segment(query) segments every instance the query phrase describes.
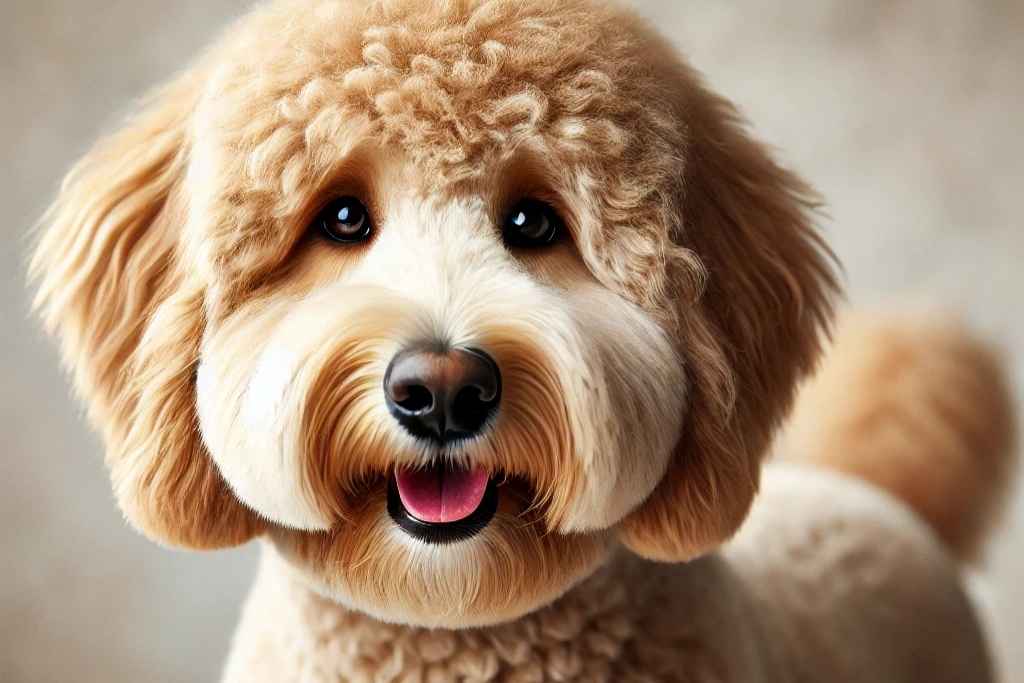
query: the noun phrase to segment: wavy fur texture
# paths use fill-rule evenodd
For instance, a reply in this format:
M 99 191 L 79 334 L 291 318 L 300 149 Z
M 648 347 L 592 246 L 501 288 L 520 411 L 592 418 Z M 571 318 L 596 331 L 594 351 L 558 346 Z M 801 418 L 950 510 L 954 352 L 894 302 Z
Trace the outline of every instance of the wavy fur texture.
M 1000 353 L 956 320 L 936 314 L 859 313 L 844 316 L 829 356 L 821 371 L 803 388 L 793 416 L 781 439 L 780 452 L 790 459 L 842 471 L 875 484 L 911 506 L 959 557 L 968 560 L 979 558 L 985 538 L 1006 501 L 1018 464 L 1018 435 L 1014 415 L 1014 401 Z
M 704 643 L 715 623 L 736 624 L 762 600 L 732 579 L 729 562 L 687 579 L 737 593 L 690 632 L 668 627 L 647 598 L 622 608 L 621 622 L 563 607 L 595 594 L 595 571 L 617 596 L 640 561 L 623 562 L 618 544 L 647 559 L 680 563 L 707 556 L 732 537 L 749 514 L 771 438 L 820 355 L 837 289 L 833 259 L 814 227 L 819 200 L 801 179 L 775 162 L 729 102 L 714 94 L 654 31 L 630 12 L 600 0 L 281 0 L 263 5 L 241 20 L 179 78 L 147 100 L 125 128 L 99 143 L 69 175 L 45 225 L 32 265 L 39 312 L 56 337 L 92 420 L 104 436 L 114 490 L 129 522 L 160 543 L 214 549 L 262 537 L 267 546 L 266 596 L 287 584 L 297 600 L 338 626 L 273 680 L 678 680 L 720 680 L 722 671 L 768 671 L 786 658 L 755 651 L 758 634 L 744 629 L 736 663 L 719 653 L 721 633 Z M 486 348 L 503 372 L 502 407 L 479 435 L 441 451 L 406 434 L 385 408 L 382 384 L 388 362 L 402 347 L 422 343 Z M 476 537 L 448 546 L 432 546 L 403 535 L 385 513 L 385 484 L 396 468 L 425 467 L 436 457 L 485 469 L 501 486 L 496 519 Z M 552 637 L 538 612 L 597 623 L 572 630 L 604 664 L 553 648 L 541 668 L 496 666 L 470 676 L 456 663 L 433 669 L 429 654 L 347 659 L 334 650 L 377 630 L 419 642 L 424 629 L 503 628 L 529 636 L 494 662 L 530 661 Z M 525 197 L 547 202 L 565 222 L 565 235 L 544 251 L 509 248 L 499 227 L 513 204 Z M 332 199 L 355 195 L 366 205 L 375 230 L 366 243 L 339 247 L 316 235 L 315 217 Z M 252 616 L 272 627 L 243 626 L 228 680 L 266 680 L 261 654 L 279 657 L 274 620 L 256 606 Z M 945 568 L 935 574 L 950 594 L 935 610 L 969 631 L 974 624 Z M 889 524 L 866 515 L 865 528 L 918 538 L 913 522 Z M 679 670 L 666 652 L 697 652 L 704 674 Z M 880 559 L 867 563 L 902 586 L 913 580 Z M 461 634 L 449 650 L 472 649 L 475 636 Z M 964 663 L 983 659 L 972 645 L 962 652 Z M 645 641 L 648 620 L 665 633 Z

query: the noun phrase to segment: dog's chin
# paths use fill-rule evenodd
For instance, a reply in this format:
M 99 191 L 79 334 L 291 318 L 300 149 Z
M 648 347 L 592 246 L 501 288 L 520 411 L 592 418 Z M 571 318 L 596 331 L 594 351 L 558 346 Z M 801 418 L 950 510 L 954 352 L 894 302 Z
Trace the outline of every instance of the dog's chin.
M 277 551 L 314 590 L 346 607 L 389 622 L 425 627 L 462 628 L 484 626 L 515 619 L 552 601 L 595 570 L 609 554 L 611 533 L 564 535 L 547 530 L 531 484 L 523 479 L 437 461 L 426 467 L 414 469 L 396 468 L 365 483 L 357 495 L 362 502 L 354 507 L 350 518 L 326 532 L 307 532 L 276 527 L 269 536 Z

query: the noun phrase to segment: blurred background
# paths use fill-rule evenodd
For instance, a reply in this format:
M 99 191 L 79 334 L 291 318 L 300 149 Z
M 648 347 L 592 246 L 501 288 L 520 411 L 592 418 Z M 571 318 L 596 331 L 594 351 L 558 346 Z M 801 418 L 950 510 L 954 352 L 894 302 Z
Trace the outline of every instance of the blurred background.
M 153 546 L 126 527 L 116 509 L 103 468 L 99 442 L 86 428 L 58 367 L 57 353 L 29 318 L 23 271 L 29 230 L 54 195 L 62 174 L 100 133 L 115 126 L 137 96 L 173 73 L 251 3 L 237 0 L 4 0 L 0 9 L 0 191 L 4 236 L 0 250 L 0 648 L 0 682 L 215 681 L 255 565 L 254 547 L 208 555 L 175 553 Z M 678 43 L 718 90 L 735 100 L 782 158 L 820 188 L 830 206 L 827 236 L 846 266 L 851 301 L 862 306 L 912 299 L 957 310 L 1006 349 L 1018 388 L 1024 386 L 1024 245 L 1020 205 L 1024 187 L 1024 3 L 1017 0 L 750 0 L 638 0 L 634 3 Z M 1006 681 L 1024 683 L 1024 491 L 1021 487 L 984 567 L 973 579 Z

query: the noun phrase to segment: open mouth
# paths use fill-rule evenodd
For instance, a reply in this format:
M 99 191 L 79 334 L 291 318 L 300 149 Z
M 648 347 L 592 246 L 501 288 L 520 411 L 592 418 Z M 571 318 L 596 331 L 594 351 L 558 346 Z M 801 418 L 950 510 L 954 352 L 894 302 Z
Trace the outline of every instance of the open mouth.
M 487 526 L 497 510 L 498 495 L 497 486 L 488 472 L 478 468 L 463 468 L 442 462 L 437 462 L 424 469 L 398 469 L 389 477 L 388 496 L 388 512 L 397 525 L 413 537 L 425 542 L 437 544 L 452 543 L 472 537 Z

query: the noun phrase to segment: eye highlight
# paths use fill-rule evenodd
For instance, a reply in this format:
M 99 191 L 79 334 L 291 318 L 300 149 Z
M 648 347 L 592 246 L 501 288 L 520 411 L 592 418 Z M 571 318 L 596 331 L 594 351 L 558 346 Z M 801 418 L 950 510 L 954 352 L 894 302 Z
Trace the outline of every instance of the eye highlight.
M 522 199 L 515 203 L 507 214 L 502 227 L 504 241 L 510 246 L 521 247 L 541 247 L 553 243 L 564 228 L 564 224 L 554 209 L 546 203 L 535 199 Z
M 344 196 L 333 200 L 322 209 L 315 220 L 315 225 L 324 236 L 336 242 L 350 244 L 364 241 L 372 234 L 373 228 L 369 214 L 364 204 L 354 197 Z

